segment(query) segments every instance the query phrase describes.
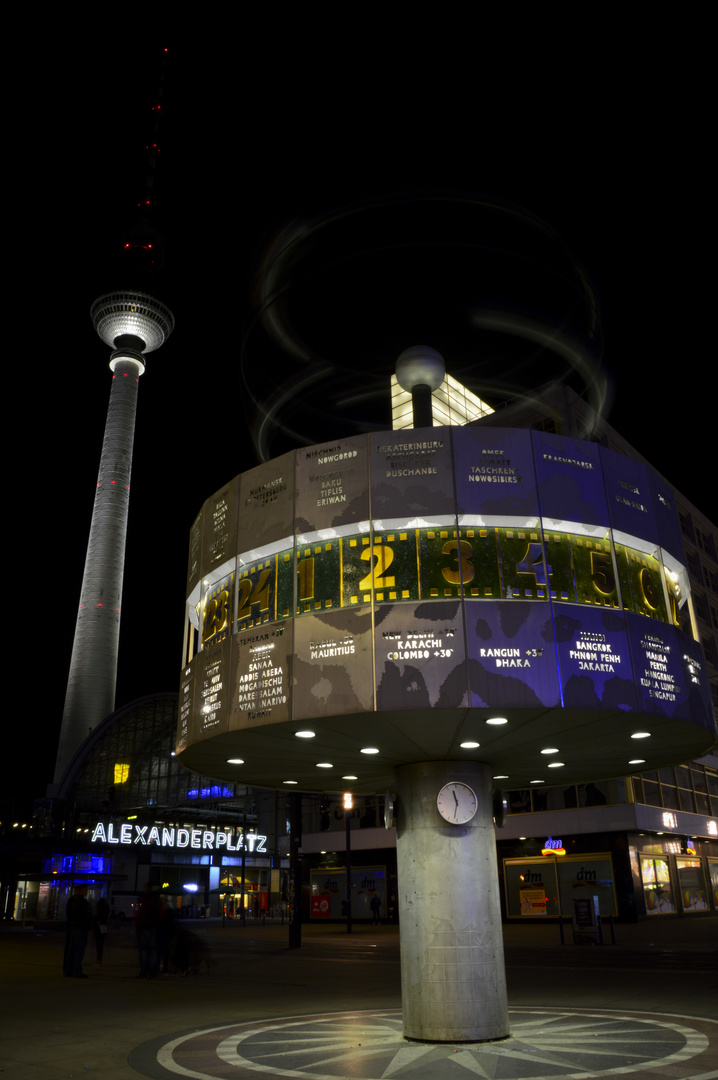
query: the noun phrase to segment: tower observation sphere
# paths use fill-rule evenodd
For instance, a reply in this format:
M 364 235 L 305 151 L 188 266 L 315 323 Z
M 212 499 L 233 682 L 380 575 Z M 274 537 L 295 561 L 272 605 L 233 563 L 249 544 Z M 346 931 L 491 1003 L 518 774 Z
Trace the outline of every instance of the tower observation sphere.
M 105 343 L 116 349 L 121 347 L 129 337 L 136 339 L 141 353 L 148 353 L 156 350 L 166 341 L 174 327 L 174 319 L 169 309 L 148 294 L 136 291 L 126 291 L 106 294 L 98 298 L 92 306 L 90 314 L 97 333 Z
M 145 372 L 145 354 L 156 350 L 166 341 L 174 327 L 174 318 L 168 308 L 146 293 L 128 290 L 106 294 L 97 299 L 89 312 L 99 337 L 113 349 L 109 363 L 113 374 L 68 680 L 54 780 L 57 785 L 89 732 L 114 710 L 121 606 L 132 457 L 139 377 Z

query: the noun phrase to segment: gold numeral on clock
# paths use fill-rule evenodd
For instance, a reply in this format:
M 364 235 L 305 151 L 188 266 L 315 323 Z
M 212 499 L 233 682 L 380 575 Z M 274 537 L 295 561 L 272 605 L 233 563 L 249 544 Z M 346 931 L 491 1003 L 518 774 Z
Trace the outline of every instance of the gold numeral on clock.
M 206 641 L 226 628 L 228 619 L 228 612 L 229 594 L 226 590 L 222 590 L 217 597 L 213 598 L 207 603 L 204 614 L 202 640 Z
M 537 542 L 529 542 L 525 553 L 522 560 L 516 564 L 516 574 L 532 575 L 537 586 L 544 586 L 547 584 L 544 570 L 543 551 L 542 545 Z M 549 567 L 549 575 L 552 569 Z
M 373 556 L 376 560 L 372 569 L 359 583 L 358 587 L 359 591 L 367 591 L 373 588 L 378 590 L 391 588 L 395 587 L 395 576 L 385 574 L 394 559 L 394 550 L 386 544 L 374 544 L 372 548 L 365 548 L 361 554 L 361 559 L 368 562 Z
M 240 578 L 239 585 L 237 620 L 239 622 L 251 617 L 251 609 L 255 604 L 259 604 L 260 613 L 269 610 L 269 580 L 272 572 L 271 568 L 261 571 L 255 583 L 248 578 Z
M 466 540 L 451 540 L 446 543 L 442 549 L 442 554 L 447 555 L 456 554 L 458 569 L 447 567 L 442 568 L 442 575 L 447 582 L 453 584 L 458 584 L 463 580 L 464 585 L 469 582 L 475 577 L 475 569 L 471 560 L 473 553 L 472 545 Z
M 597 551 L 591 551 L 590 556 L 591 578 L 594 588 L 602 595 L 609 596 L 614 593 L 616 585 L 613 570 L 613 566 L 610 554 Z
M 306 601 L 312 599 L 314 595 L 315 561 L 314 557 L 308 557 L 298 562 L 297 570 L 298 578 L 298 597 L 299 601 Z
M 643 598 L 647 606 L 653 610 L 658 610 L 659 602 L 652 573 L 646 566 L 639 572 L 639 581 Z

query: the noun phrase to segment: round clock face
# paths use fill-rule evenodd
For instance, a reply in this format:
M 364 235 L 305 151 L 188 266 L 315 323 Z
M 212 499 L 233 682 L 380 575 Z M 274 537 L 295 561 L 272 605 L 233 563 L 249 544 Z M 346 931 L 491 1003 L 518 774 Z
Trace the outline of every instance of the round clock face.
M 478 804 L 476 794 L 467 784 L 460 782 L 449 782 L 440 789 L 437 798 L 437 807 L 442 817 L 451 824 L 463 824 L 471 820 L 476 813 Z

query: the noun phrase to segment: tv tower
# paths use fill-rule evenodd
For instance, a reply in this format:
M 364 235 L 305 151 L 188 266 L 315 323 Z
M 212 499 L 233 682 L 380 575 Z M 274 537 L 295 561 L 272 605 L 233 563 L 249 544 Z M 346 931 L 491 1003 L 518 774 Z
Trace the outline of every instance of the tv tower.
M 174 318 L 168 307 L 146 291 L 134 288 L 105 293 L 93 303 L 90 313 L 96 333 L 113 350 L 109 359 L 112 381 L 66 693 L 54 780 L 58 786 L 70 762 L 92 729 L 114 710 L 122 593 L 133 446 L 139 379 L 146 369 L 146 355 L 162 346 L 174 328 Z M 126 232 L 123 254 L 132 261 L 131 275 L 138 284 L 149 280 L 153 289 L 156 269 L 161 265 L 162 237 L 149 222 L 154 184 L 154 172 L 159 151 L 162 81 L 167 50 L 163 50 L 163 63 L 157 99 L 152 107 L 153 131 L 146 148 L 146 175 L 144 195 L 138 205 L 140 213 Z
M 175 321 L 169 309 L 145 292 L 127 291 L 103 295 L 92 305 L 91 316 L 99 337 L 113 348 L 109 363 L 113 375 L 73 645 L 54 780 L 59 783 L 68 765 L 90 730 L 114 710 L 121 605 L 133 446 L 139 378 L 145 371 L 145 354 L 160 348 L 171 332 Z

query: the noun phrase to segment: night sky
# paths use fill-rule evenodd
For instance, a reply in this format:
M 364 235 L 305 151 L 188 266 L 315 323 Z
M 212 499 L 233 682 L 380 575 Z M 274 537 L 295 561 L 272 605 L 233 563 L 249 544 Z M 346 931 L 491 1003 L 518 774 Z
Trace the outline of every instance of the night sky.
M 565 273 L 574 296 L 576 265 L 585 268 L 600 303 L 603 375 L 612 387 L 609 421 L 709 515 L 716 515 L 709 445 L 716 380 L 709 320 L 705 241 L 712 198 L 702 115 L 688 58 L 665 65 L 661 50 L 644 51 L 638 27 L 598 40 L 564 26 L 561 42 L 516 41 L 454 24 L 412 26 L 412 39 L 386 26 L 341 27 L 243 16 L 201 31 L 99 41 L 96 51 L 46 44 L 24 76 L 29 119 L 19 139 L 14 166 L 34 196 L 22 214 L 7 212 L 20 313 L 12 376 L 18 380 L 20 423 L 7 416 L 20 563 L 13 673 L 22 685 L 20 714 L 7 719 L 26 741 L 11 785 L 24 799 L 40 796 L 51 779 L 109 390 L 108 350 L 95 335 L 88 314 L 93 299 L 129 278 L 113 261 L 144 185 L 144 146 L 150 140 L 163 45 L 169 44 L 154 220 L 167 240 L 164 280 L 158 288 L 177 318 L 174 336 L 150 361 L 140 383 L 116 705 L 178 686 L 188 530 L 204 499 L 239 472 L 257 463 L 251 437 L 255 412 L 241 370 L 253 387 L 283 385 L 303 368 L 267 337 L 257 317 L 256 284 L 266 252 L 277 235 L 305 235 L 289 274 L 292 289 L 280 306 L 309 352 L 333 369 L 308 395 L 318 440 L 332 435 L 338 400 L 352 384 L 374 392 L 402 348 L 421 342 L 443 349 L 448 370 L 467 382 L 506 384 L 497 357 L 472 331 L 467 311 L 510 300 L 514 270 L 517 306 L 534 315 L 551 316 L 562 296 L 546 288 L 543 266 Z M 390 427 L 388 391 L 356 405 L 352 419 Z M 541 382 L 553 373 L 550 357 L 537 355 L 518 376 Z M 428 317 L 426 298 L 436 290 L 436 312 Z M 273 453 L 293 444 L 279 436 Z M 406 236 L 416 229 L 416 251 Z

